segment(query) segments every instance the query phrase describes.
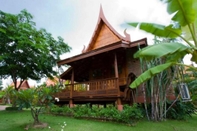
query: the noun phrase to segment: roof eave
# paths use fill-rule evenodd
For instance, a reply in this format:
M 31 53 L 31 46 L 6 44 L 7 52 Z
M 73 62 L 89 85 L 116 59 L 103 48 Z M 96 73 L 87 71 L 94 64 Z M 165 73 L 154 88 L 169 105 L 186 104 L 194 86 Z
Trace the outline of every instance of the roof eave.
M 109 46 L 102 47 L 88 52 L 77 55 L 63 60 L 61 60 L 57 62 L 58 66 L 71 63 L 72 62 L 83 59 L 99 54 L 103 53 L 107 51 L 109 51 L 120 48 L 131 48 L 141 45 L 145 45 L 146 47 L 147 43 L 147 39 L 145 38 L 135 41 L 131 42 L 124 41 L 120 41 L 116 43 L 108 45 Z

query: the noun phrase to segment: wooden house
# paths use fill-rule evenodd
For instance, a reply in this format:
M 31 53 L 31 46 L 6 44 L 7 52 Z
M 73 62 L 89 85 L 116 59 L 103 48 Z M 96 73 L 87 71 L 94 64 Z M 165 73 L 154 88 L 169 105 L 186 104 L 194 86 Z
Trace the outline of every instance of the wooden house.
M 60 100 L 60 102 L 67 103 L 71 107 L 75 104 L 82 104 L 86 103 L 95 104 L 106 104 L 111 103 L 116 104 L 118 109 L 122 110 L 124 103 L 132 104 L 134 101 L 141 102 L 143 101 L 140 89 L 139 91 L 131 90 L 128 86 L 136 77 L 141 74 L 140 70 L 140 63 L 138 59 L 133 58 L 134 53 L 138 51 L 139 47 L 142 48 L 147 46 L 147 39 L 145 38 L 135 41 L 130 42 L 130 35 L 124 31 L 125 36 L 121 36 L 109 23 L 106 19 L 101 8 L 97 24 L 94 32 L 89 44 L 87 48 L 84 48 L 81 54 L 62 60 L 58 61 L 58 65 L 68 65 L 71 67 L 60 75 L 61 79 L 70 80 L 70 83 L 65 85 L 65 87 L 62 92 L 57 93 L 56 95 Z M 138 96 L 135 95 L 137 92 Z

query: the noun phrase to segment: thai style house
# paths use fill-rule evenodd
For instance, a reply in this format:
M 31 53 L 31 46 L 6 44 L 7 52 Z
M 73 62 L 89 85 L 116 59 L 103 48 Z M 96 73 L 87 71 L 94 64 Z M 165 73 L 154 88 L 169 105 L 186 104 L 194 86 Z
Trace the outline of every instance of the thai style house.
M 55 95 L 61 100 L 59 101 L 68 104 L 69 104 L 71 108 L 74 104 L 82 104 L 86 103 L 95 104 L 106 104 L 111 103 L 116 104 L 118 109 L 122 110 L 123 106 L 122 105 L 126 103 L 131 104 L 134 102 L 143 102 L 142 93 L 139 87 L 137 91 L 129 88 L 129 84 L 140 74 L 140 63 L 138 59 L 133 58 L 133 54 L 140 48 L 147 46 L 147 42 L 146 38 L 131 42 L 130 39 L 130 35 L 124 31 L 125 38 L 117 32 L 113 28 L 106 19 L 101 7 L 97 25 L 94 32 L 89 44 L 87 48 L 84 48 L 81 54 L 59 61 L 58 62 L 58 66 L 64 65 L 68 65 L 70 66 L 60 77 L 65 80 L 70 80 L 70 83 L 65 85 L 65 88 L 60 92 Z

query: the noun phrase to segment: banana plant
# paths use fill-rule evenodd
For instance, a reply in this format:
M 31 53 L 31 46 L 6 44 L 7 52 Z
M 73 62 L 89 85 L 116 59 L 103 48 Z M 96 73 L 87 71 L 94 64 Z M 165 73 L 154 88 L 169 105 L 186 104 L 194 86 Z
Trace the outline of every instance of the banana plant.
M 164 1 L 167 5 L 167 11 L 170 15 L 174 15 L 172 16 L 171 20 L 173 24 L 166 25 L 162 25 L 154 23 L 150 23 L 142 22 L 143 23 L 136 22 L 128 23 L 130 26 L 137 27 L 140 29 L 159 37 L 172 39 L 170 38 L 178 38 L 178 37 L 182 39 L 182 42 L 164 42 L 159 44 L 147 46 L 147 47 L 140 50 L 135 54 L 134 55 L 135 58 L 143 58 L 147 60 L 151 60 L 151 59 L 164 57 L 168 56 L 170 59 L 163 64 L 149 69 L 146 71 L 135 80 L 130 86 L 132 88 L 136 88 L 141 84 L 157 74 L 163 71 L 172 66 L 177 65 L 183 65 L 185 64 L 179 62 L 179 60 L 183 58 L 186 54 L 192 54 L 191 61 L 197 63 L 197 8 L 197 0 L 162 0 L 163 3 Z M 187 66 L 189 65 L 184 65 Z M 195 67 L 190 67 L 193 68 Z

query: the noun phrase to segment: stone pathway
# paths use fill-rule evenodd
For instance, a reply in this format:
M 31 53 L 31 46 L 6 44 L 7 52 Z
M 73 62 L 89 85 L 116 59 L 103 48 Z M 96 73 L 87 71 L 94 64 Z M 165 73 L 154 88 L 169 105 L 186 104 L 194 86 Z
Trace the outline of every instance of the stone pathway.
M 6 106 L 7 107 L 9 106 L 1 105 L 0 106 L 0 111 L 3 110 L 5 110 Z

